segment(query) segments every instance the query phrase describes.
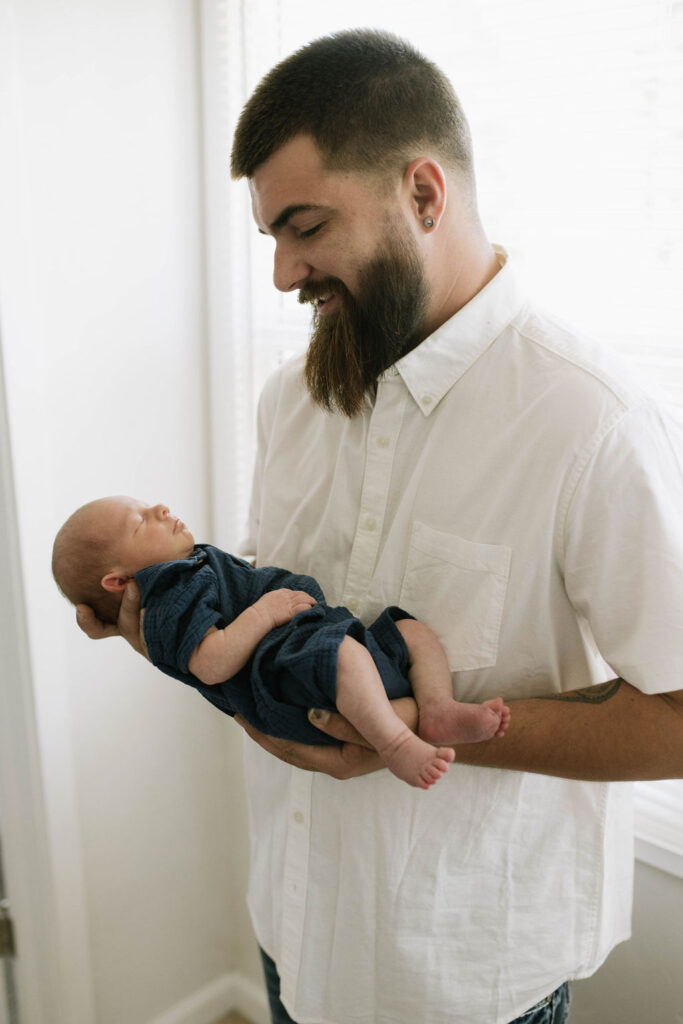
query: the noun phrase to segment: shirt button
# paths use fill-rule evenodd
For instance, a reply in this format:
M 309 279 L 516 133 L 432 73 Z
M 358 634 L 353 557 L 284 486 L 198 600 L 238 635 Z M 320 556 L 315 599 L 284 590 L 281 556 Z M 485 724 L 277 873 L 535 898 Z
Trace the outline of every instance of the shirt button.
M 432 405 L 434 401 L 433 396 L 427 394 L 422 396 L 422 404 L 427 407 Z
M 302 824 L 304 821 L 304 814 L 300 811 L 296 811 L 293 815 L 294 821 L 298 824 Z
M 376 519 L 371 516 L 367 516 L 365 520 L 365 528 L 369 531 L 373 531 L 376 529 L 377 523 Z
M 354 613 L 358 610 L 359 603 L 357 599 L 350 597 L 345 602 L 346 606 Z
M 381 435 L 377 437 L 376 442 L 377 446 L 381 448 L 385 448 L 389 447 L 390 443 L 390 438 L 385 435 Z

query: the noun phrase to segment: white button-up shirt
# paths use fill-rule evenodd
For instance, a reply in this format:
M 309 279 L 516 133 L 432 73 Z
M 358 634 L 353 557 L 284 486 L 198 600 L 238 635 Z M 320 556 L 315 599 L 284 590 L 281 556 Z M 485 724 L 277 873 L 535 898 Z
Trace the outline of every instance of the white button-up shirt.
M 367 624 L 387 605 L 399 604 L 435 630 L 447 651 L 456 697 L 466 700 L 540 695 L 583 687 L 619 675 L 648 693 L 680 689 L 683 678 L 683 483 L 680 438 L 613 356 L 567 332 L 527 304 L 508 263 L 466 307 L 384 375 L 362 414 L 352 419 L 324 413 L 312 404 L 301 382 L 301 362 L 291 363 L 269 381 L 260 404 L 259 443 L 249 544 L 258 564 L 276 564 L 317 577 L 330 604 L 346 603 Z M 566 980 L 591 975 L 613 946 L 629 935 L 632 862 L 631 788 L 457 765 L 428 792 L 410 788 L 386 770 L 346 782 L 288 767 L 247 740 L 246 765 L 252 832 L 249 902 L 257 937 L 281 970 L 283 1001 L 295 1021 L 338 1024 L 506 1024 Z

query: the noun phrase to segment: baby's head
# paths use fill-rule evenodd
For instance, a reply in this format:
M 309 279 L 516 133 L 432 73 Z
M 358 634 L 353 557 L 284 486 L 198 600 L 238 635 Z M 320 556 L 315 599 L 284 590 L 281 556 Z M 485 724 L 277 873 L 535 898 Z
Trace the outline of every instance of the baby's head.
M 189 557 L 194 547 L 193 536 L 182 521 L 163 505 L 150 506 L 133 498 L 120 496 L 99 499 L 81 507 L 67 520 L 58 533 L 53 546 L 52 568 L 54 577 L 62 593 L 74 604 L 89 604 L 102 622 L 116 622 L 126 582 L 139 570 L 153 564 Z

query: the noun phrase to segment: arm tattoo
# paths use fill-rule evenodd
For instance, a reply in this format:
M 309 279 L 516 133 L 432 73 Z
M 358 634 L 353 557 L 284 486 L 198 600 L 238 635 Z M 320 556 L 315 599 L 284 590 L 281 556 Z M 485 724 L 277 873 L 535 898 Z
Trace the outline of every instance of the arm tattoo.
M 565 693 L 556 694 L 535 698 L 542 700 L 552 700 L 573 703 L 600 704 L 615 696 L 622 684 L 622 680 L 618 678 L 613 680 L 582 689 Z

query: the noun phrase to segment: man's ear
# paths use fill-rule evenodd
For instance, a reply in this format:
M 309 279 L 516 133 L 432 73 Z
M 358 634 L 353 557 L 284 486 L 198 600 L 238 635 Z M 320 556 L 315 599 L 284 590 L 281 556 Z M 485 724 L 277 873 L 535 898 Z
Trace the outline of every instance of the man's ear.
M 106 590 L 113 593 L 122 592 L 125 588 L 127 582 L 130 578 L 130 576 L 123 575 L 120 571 L 114 570 L 102 578 L 101 583 L 102 587 Z
M 444 170 L 437 161 L 426 157 L 417 157 L 406 169 L 403 180 L 404 188 L 408 194 L 414 214 L 420 223 L 424 226 L 425 218 L 431 218 L 432 222 L 428 228 L 432 229 L 437 226 L 446 208 L 447 194 L 447 180 Z

